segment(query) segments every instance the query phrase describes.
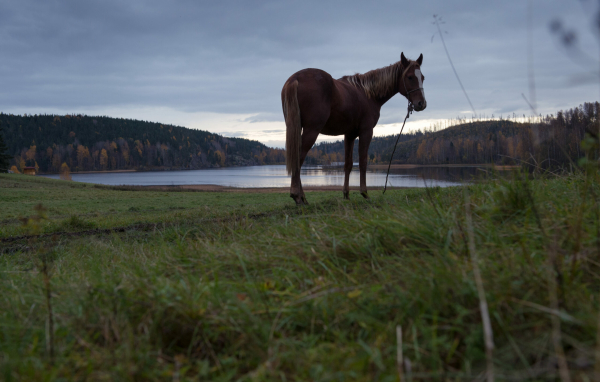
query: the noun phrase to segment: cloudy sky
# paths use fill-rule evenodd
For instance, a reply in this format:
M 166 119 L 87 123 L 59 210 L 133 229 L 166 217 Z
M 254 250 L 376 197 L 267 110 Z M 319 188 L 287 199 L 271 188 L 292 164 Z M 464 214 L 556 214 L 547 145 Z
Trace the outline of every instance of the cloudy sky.
M 413 60 L 422 52 L 428 108 L 410 117 L 409 129 L 420 128 L 440 120 L 473 114 L 452 71 L 432 18 L 434 14 L 442 16 L 445 41 L 455 66 L 478 114 L 489 116 L 532 114 L 521 94 L 531 97 L 528 84 L 528 0 L 487 1 L 475 0 L 449 1 L 212 1 L 163 1 L 1 0 L 0 9 L 0 111 L 13 114 L 68 113 L 122 117 L 176 124 L 260 141 L 272 146 L 284 146 L 284 126 L 279 91 L 288 77 L 300 69 L 312 67 L 325 70 L 335 78 L 384 66 L 399 60 L 400 51 Z M 599 99 L 598 74 L 599 43 L 592 27 L 597 4 L 594 0 L 532 1 L 533 64 L 538 112 L 545 114 Z M 398 95 L 385 105 L 375 135 L 395 134 L 405 113 L 406 100 Z M 558 30 L 575 36 L 574 43 L 566 48 L 549 28 L 553 21 L 561 22 Z

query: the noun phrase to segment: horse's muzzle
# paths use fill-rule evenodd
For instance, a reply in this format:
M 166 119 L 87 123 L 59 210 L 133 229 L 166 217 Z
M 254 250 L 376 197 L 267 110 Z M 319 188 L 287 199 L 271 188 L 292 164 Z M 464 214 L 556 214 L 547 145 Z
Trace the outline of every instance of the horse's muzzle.
M 414 105 L 414 110 L 417 111 L 421 111 L 425 109 L 427 105 L 427 102 L 424 100 L 423 100 L 416 102 Z

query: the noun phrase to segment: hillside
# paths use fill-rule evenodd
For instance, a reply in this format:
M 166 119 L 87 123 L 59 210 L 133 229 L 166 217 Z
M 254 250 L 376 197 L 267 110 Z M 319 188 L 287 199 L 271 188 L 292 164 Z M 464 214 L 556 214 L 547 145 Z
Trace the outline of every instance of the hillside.
M 452 163 L 487 163 L 497 161 L 499 144 L 492 145 L 488 142 L 496 142 L 517 136 L 523 131 L 529 129 L 530 125 L 506 120 L 497 120 L 493 121 L 480 121 L 461 124 L 434 132 L 418 132 L 403 133 L 400 137 L 394 158 L 394 163 L 433 164 Z M 343 141 L 329 143 L 325 142 L 314 146 L 313 151 L 309 156 L 310 163 L 318 164 L 335 157 L 335 161 L 340 162 L 344 160 L 344 145 Z M 374 137 L 369 148 L 370 163 L 388 162 L 398 135 L 391 135 L 382 137 Z M 353 159 L 358 162 L 358 140 L 354 147 Z
M 495 120 L 466 123 L 450 127 L 440 131 L 424 134 L 409 140 L 399 143 L 394 156 L 394 163 L 412 163 L 431 164 L 454 163 L 493 163 L 501 160 L 502 155 L 508 155 L 510 150 L 502 150 L 502 147 L 517 147 L 516 137 L 530 129 L 530 124 L 520 123 L 504 120 Z M 393 143 L 379 153 L 383 161 L 388 161 L 393 149 Z
M 60 116 L 54 115 L 13 115 L 0 113 L 0 122 L 3 128 L 9 155 L 13 157 L 12 164 L 19 170 L 26 166 L 37 166 L 41 172 L 58 172 L 62 164 L 66 163 L 72 171 L 91 171 L 137 169 L 192 169 L 214 167 L 283 163 L 285 159 L 283 150 L 269 148 L 260 142 L 237 138 L 227 138 L 210 132 L 182 127 L 138 120 L 93 116 L 71 115 Z
M 10 164 L 20 171 L 26 166 L 36 166 L 42 172 L 58 172 L 63 164 L 75 171 L 174 169 L 192 169 L 216 167 L 285 163 L 284 150 L 268 148 L 260 142 L 237 138 L 228 138 L 205 131 L 144 121 L 106 117 L 37 115 L 19 116 L 0 114 L 0 120 L 12 160 Z M 508 120 L 476 121 L 457 125 L 438 131 L 412 132 L 401 135 L 393 163 L 420 164 L 527 164 L 542 167 L 571 166 L 585 155 L 580 145 L 587 131 L 596 131 L 600 113 L 600 103 L 584 103 L 575 108 L 542 118 L 537 123 L 521 123 Z M 306 164 L 327 164 L 344 161 L 344 144 L 342 140 L 336 142 L 315 144 L 306 158 Z M 373 137 L 369 150 L 369 163 L 385 163 L 389 161 L 397 136 Z M 354 148 L 354 161 L 358 161 L 358 141 Z
M 583 104 L 575 108 L 542 118 L 537 123 L 521 123 L 508 120 L 476 121 L 457 125 L 435 132 L 418 132 L 406 133 L 402 135 L 395 153 L 393 163 L 406 164 L 520 164 L 524 163 L 540 167 L 569 166 L 576 162 L 585 155 L 580 145 L 587 131 L 598 131 L 597 125 L 600 113 L 600 104 L 596 102 Z M 314 146 L 307 158 L 307 164 L 324 164 L 332 162 L 344 162 L 344 146 L 343 141 L 329 143 L 325 142 Z M 374 137 L 369 149 L 369 163 L 388 163 L 397 137 L 395 136 Z M 353 160 L 358 162 L 358 142 L 355 142 Z
M 340 140 L 333 142 L 324 142 L 314 145 L 308 154 L 306 160 L 306 164 L 326 164 L 332 162 L 344 162 L 344 141 Z M 369 147 L 369 155 L 372 156 L 372 161 L 377 159 L 381 160 L 381 154 L 393 146 L 398 136 L 394 136 L 374 137 Z M 421 137 L 424 133 L 419 131 L 403 134 L 400 138 L 400 142 L 408 142 Z M 353 153 L 354 162 L 358 162 L 358 142 L 356 140 Z

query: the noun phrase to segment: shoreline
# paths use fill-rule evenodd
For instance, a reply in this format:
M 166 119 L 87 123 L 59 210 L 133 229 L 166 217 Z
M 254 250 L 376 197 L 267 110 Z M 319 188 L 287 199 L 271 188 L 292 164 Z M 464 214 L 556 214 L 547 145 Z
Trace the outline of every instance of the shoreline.
M 280 187 L 237 187 L 214 185 L 180 185 L 176 186 L 162 185 L 151 185 L 149 186 L 105 186 L 108 187 L 114 187 L 122 190 L 159 191 L 166 191 L 179 192 L 183 191 L 198 192 L 227 192 L 250 193 L 284 193 L 289 192 L 290 186 Z M 342 186 L 303 186 L 303 191 L 308 192 L 338 191 L 342 192 Z M 374 186 L 367 186 L 368 191 L 382 190 L 384 187 Z M 394 187 L 388 186 L 388 190 L 395 189 L 407 189 L 413 187 Z M 349 191 L 360 191 L 360 186 L 351 186 Z
M 411 164 L 392 164 L 390 168 L 395 169 L 435 168 L 436 167 L 444 168 L 463 167 L 481 167 L 492 168 L 498 171 L 506 171 L 521 167 L 516 165 L 505 165 L 483 164 L 447 164 L 433 165 Z M 243 167 L 253 167 L 251 166 L 227 166 L 227 167 L 191 169 L 186 169 L 166 170 L 162 169 L 142 170 L 129 169 L 100 171 L 90 171 L 70 172 L 71 175 L 86 174 L 98 174 L 121 173 L 146 172 L 160 172 L 183 171 L 210 170 L 226 168 Z M 367 169 L 379 170 L 383 169 L 387 170 L 388 166 L 387 164 L 368 164 Z M 317 165 L 325 169 L 338 169 L 343 170 L 343 166 Z M 35 176 L 61 175 L 58 173 L 39 173 Z M 257 166 L 272 166 L 270 165 L 254 165 Z M 353 166 L 353 168 L 357 168 L 359 166 Z
M 70 175 L 85 174 L 93 174 L 114 173 L 123 173 L 138 172 L 142 172 L 144 171 L 140 171 L 131 169 L 126 169 L 122 170 L 118 170 L 96 171 L 88 171 L 74 172 L 70 172 Z M 36 176 L 60 175 L 60 173 L 37 173 Z
M 483 164 L 454 164 L 432 165 L 408 164 L 392 164 L 390 168 L 393 169 L 403 169 L 426 168 L 452 168 L 465 167 L 474 168 L 481 167 L 492 168 L 499 171 L 503 171 L 515 169 L 521 167 L 514 165 L 505 165 Z M 387 170 L 388 166 L 387 164 L 372 164 L 367 167 L 369 169 L 383 169 Z

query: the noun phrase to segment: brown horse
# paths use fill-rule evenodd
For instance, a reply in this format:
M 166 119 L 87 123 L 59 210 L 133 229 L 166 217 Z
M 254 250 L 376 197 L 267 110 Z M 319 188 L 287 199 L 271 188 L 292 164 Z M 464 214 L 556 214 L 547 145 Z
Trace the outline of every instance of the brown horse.
M 319 134 L 334 136 L 344 135 L 345 149 L 345 179 L 343 189 L 344 198 L 349 200 L 349 177 L 353 163 L 353 151 L 355 139 L 359 138 L 360 191 L 363 197 L 368 198 L 366 182 L 367 155 L 374 128 L 378 121 L 381 107 L 397 93 L 404 95 L 417 112 L 426 108 L 423 84 L 424 77 L 420 69 L 423 58 L 422 53 L 416 61 L 408 60 L 402 52 L 401 60 L 389 66 L 364 73 L 333 79 L 327 72 L 317 69 L 306 69 L 296 72 L 286 82 L 281 92 L 283 111 L 287 128 L 286 139 L 286 163 L 288 174 L 292 174 L 290 195 L 298 205 L 307 204 L 300 178 L 300 169 L 308 152 L 315 142 Z

